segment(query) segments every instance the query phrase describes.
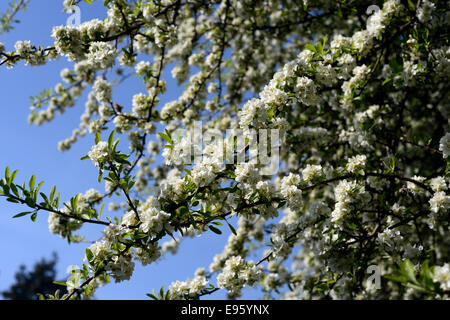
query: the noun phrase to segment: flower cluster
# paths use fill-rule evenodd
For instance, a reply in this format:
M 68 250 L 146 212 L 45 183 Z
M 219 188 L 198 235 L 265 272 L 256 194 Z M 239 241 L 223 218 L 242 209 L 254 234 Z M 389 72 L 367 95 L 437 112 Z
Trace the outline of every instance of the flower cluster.
M 260 269 L 251 261 L 246 262 L 239 256 L 233 256 L 226 260 L 225 265 L 221 273 L 217 277 L 218 287 L 225 288 L 228 292 L 228 296 L 235 298 L 240 296 L 242 288 L 246 285 L 253 285 L 260 279 L 261 273 Z
M 46 63 L 45 58 L 45 53 L 43 49 L 41 48 L 36 49 L 35 47 L 31 45 L 30 41 L 26 40 L 28 41 L 20 41 L 16 42 L 15 46 L 14 46 L 16 54 L 21 58 L 25 60 L 25 64 L 34 66 L 35 65 L 41 65 Z M 1 49 L 0 52 L 2 51 Z
M 91 148 L 91 151 L 88 152 L 88 157 L 92 160 L 94 165 L 98 167 L 99 166 L 101 161 L 103 160 L 109 155 L 110 151 L 108 145 L 108 143 L 104 141 L 100 141 Z
M 445 158 L 449 157 L 450 153 L 450 133 L 447 132 L 440 140 L 439 149 L 443 153 L 443 157 Z
M 439 283 L 442 290 L 446 291 L 450 290 L 450 263 L 446 263 L 442 266 L 436 266 L 434 272 L 434 278 L 433 280 Z
M 93 42 L 89 48 L 89 52 L 87 56 L 88 62 L 90 62 L 94 68 L 101 70 L 107 69 L 113 66 L 117 53 L 116 49 L 112 43 L 102 42 Z
M 208 283 L 204 274 L 203 270 L 201 269 L 196 272 L 196 276 L 192 279 L 188 279 L 185 281 L 178 281 L 174 282 L 170 285 L 169 290 L 170 298 L 174 300 L 178 300 L 182 299 L 198 297 L 202 292 L 202 290 L 206 287 Z
M 343 180 L 338 183 L 335 189 L 335 197 L 336 201 L 335 208 L 331 214 L 333 222 L 338 222 L 345 218 L 346 215 L 352 210 L 352 206 L 359 203 L 363 204 L 367 203 L 370 199 L 370 195 L 365 191 L 365 186 L 360 184 L 356 181 L 351 181 Z
M 450 49 L 444 32 L 448 29 L 448 8 L 443 1 L 428 0 L 406 6 L 399 0 L 388 0 L 367 18 L 356 15 L 352 4 L 342 1 L 282 1 L 220 1 L 208 2 L 166 0 L 155 3 L 147 1 L 106 1 L 106 18 L 87 21 L 78 26 L 57 26 L 52 29 L 53 46 L 45 48 L 19 40 L 11 53 L 0 43 L 0 65 L 11 67 L 22 60 L 29 65 L 39 65 L 62 56 L 75 64 L 61 71 L 61 82 L 32 98 L 30 123 L 40 125 L 72 107 L 86 94 L 87 100 L 77 128 L 57 145 L 59 150 L 69 150 L 79 138 L 92 133 L 96 140 L 87 156 L 99 170 L 99 182 L 103 182 L 105 194 L 92 189 L 71 199 L 62 210 L 52 194 L 43 209 L 53 208 L 49 216 L 49 230 L 73 242 L 79 238 L 71 233 L 87 222 L 104 226 L 101 239 L 86 250 L 86 264 L 67 281 L 71 293 L 84 291 L 86 298 L 110 276 L 119 282 L 131 278 L 136 260 L 146 267 L 168 253 L 177 253 L 184 238 L 231 231 L 223 250 L 213 258 L 208 274 L 200 268 L 193 279 L 173 282 L 165 296 L 172 299 L 195 299 L 225 288 L 230 298 L 238 298 L 245 285 L 259 285 L 265 297 L 355 299 L 448 298 L 447 235 L 450 203 L 448 169 L 450 151 L 449 110 L 446 95 L 450 78 Z M 434 279 L 419 290 L 401 277 L 386 277 L 380 290 L 364 285 L 367 265 L 377 265 L 385 276 L 395 274 L 406 259 Z M 117 101 L 116 89 L 133 74 L 143 85 L 129 96 L 129 101 Z M 101 136 L 112 129 L 127 138 L 129 155 L 115 151 L 124 145 L 100 141 Z M 260 158 L 261 145 L 276 170 L 267 173 Z M 100 216 L 106 201 L 113 200 L 107 207 L 116 215 L 102 220 Z M 255 255 L 263 255 L 257 264 L 245 261 Z M 236 136 L 220 140 L 229 128 Z M 76 1 L 66 0 L 63 4 L 67 11 Z M 217 288 L 208 282 L 217 274 Z M 253 131 L 268 133 L 266 141 Z M 198 138 L 199 120 L 204 140 Z

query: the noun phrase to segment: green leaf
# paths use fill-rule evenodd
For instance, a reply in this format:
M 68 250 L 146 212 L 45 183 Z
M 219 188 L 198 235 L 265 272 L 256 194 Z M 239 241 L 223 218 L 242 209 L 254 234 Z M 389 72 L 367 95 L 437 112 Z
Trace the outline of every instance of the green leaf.
M 147 293 L 146 295 L 152 299 L 154 300 L 158 300 L 158 298 L 153 294 L 151 294 Z
M 21 213 L 14 215 L 13 218 L 16 218 L 24 216 L 29 214 L 33 212 L 21 212 Z
M 40 189 L 42 186 L 44 182 L 45 181 L 41 181 L 38 185 L 35 192 L 36 196 L 38 194 Z
M 315 46 L 311 44 L 309 44 L 309 43 L 305 45 L 305 48 L 313 52 L 317 52 L 317 50 Z
M 323 54 L 323 47 L 322 43 L 318 42 L 320 43 L 317 43 L 317 51 L 319 54 Z
M 11 183 L 14 182 L 15 177 L 18 172 L 18 170 L 14 170 L 10 177 L 10 181 Z
M 388 78 L 382 82 L 382 86 L 383 86 L 393 80 L 391 79 L 393 78 Z
M 73 211 L 76 212 L 78 204 L 78 202 L 79 194 L 75 195 L 77 196 L 71 198 L 70 200 L 72 207 Z
M 35 204 L 36 205 L 33 199 L 29 197 L 26 197 L 25 200 L 25 202 L 29 207 L 34 208 L 35 208 Z
M 101 137 L 99 132 L 96 132 L 95 140 L 95 144 L 97 144 L 101 141 Z
M 41 196 L 44 200 L 47 205 L 49 202 L 48 198 L 47 197 L 44 193 L 41 192 L 40 194 Z
M 55 202 L 55 207 L 59 207 L 60 192 L 59 191 L 56 199 Z
M 5 169 L 5 176 L 6 180 L 10 180 L 9 179 L 10 172 L 9 169 L 8 165 Z
M 433 277 L 433 273 L 430 267 L 429 266 L 429 261 L 427 260 L 426 259 L 422 265 L 421 273 L 420 274 L 422 279 L 432 279 Z
M 215 227 L 210 225 L 209 227 L 211 230 L 212 231 L 217 234 L 222 234 L 222 231 Z
M 230 229 L 234 235 L 237 235 L 237 233 L 234 227 L 229 223 L 227 222 L 229 221 L 226 221 Z
M 18 190 L 15 184 L 11 184 L 10 187 L 13 193 L 18 197 L 20 197 Z
M 92 252 L 89 248 L 86 248 L 86 257 L 89 263 L 91 263 L 93 261 L 94 257 L 94 256 Z
M 390 166 L 392 170 L 392 172 L 395 168 L 395 157 L 391 157 L 390 160 Z
M 63 286 L 67 286 L 67 283 L 65 282 L 57 281 L 53 281 L 53 283 L 59 285 Z
M 119 142 L 121 141 L 119 139 L 115 141 L 113 147 L 112 151 L 115 151 Z
M 170 136 L 165 133 L 159 132 L 158 135 L 162 138 L 167 141 L 171 144 L 172 144 L 172 140 Z
M 37 213 L 38 212 L 34 212 L 30 217 L 30 218 L 34 223 L 36 221 Z
M 322 45 L 323 49 L 324 48 L 327 42 L 328 38 L 328 37 L 326 34 L 325 37 L 323 38 Z
M 414 289 L 420 292 L 428 292 L 428 290 L 427 290 L 419 285 L 418 285 L 411 283 L 407 283 L 406 286 Z
M 34 173 L 30 179 L 29 184 L 30 191 L 33 191 L 35 186 L 35 176 Z
M 167 128 L 165 128 L 165 132 L 169 137 L 171 141 L 172 139 L 170 131 L 167 130 Z M 180 134 L 181 136 L 181 133 Z
M 387 275 L 383 277 L 389 280 L 402 283 L 407 282 L 407 280 L 403 275 L 393 276 Z
M 98 217 L 100 217 L 104 209 L 105 205 L 105 203 L 103 203 L 98 214 Z
M 114 139 L 115 130 L 113 130 L 109 136 L 108 139 L 108 145 L 109 149 L 113 150 L 111 149 L 113 149 L 113 145 Z
M 414 264 L 409 260 L 407 258 L 407 260 L 400 262 L 400 269 L 403 275 L 405 275 L 408 279 L 409 280 L 414 283 L 418 283 L 415 276 Z
M 56 186 L 53 186 L 51 189 L 50 193 L 49 194 L 49 201 L 47 202 L 53 202 L 54 197 L 56 192 Z

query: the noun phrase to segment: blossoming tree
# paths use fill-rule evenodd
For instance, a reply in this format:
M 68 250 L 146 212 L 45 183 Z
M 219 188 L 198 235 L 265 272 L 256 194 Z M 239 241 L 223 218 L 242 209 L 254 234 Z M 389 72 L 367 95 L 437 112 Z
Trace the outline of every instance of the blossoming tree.
M 95 142 L 86 155 L 98 169 L 98 181 L 105 184 L 105 191 L 92 189 L 63 200 L 55 187 L 47 194 L 40 192 L 40 184 L 33 175 L 27 183 L 15 183 L 16 172 L 7 168 L 0 184 L 0 194 L 9 201 L 31 208 L 15 217 L 48 213 L 49 231 L 75 243 L 81 239 L 76 231 L 89 223 L 104 229 L 102 238 L 87 248 L 83 268 L 73 270 L 64 296 L 48 295 L 44 298 L 80 299 L 90 297 L 98 286 L 130 279 L 136 262 L 149 267 L 168 252 L 176 252 L 180 239 L 231 230 L 226 248 L 220 248 L 208 269 L 199 268 L 190 280 L 173 282 L 168 288 L 148 295 L 155 299 L 196 299 L 222 289 L 232 298 L 240 297 L 244 286 L 257 286 L 266 296 L 287 299 L 316 298 L 361 299 L 412 298 L 448 298 L 450 290 L 449 185 L 450 162 L 449 101 L 450 52 L 449 41 L 450 12 L 447 0 L 330 1 L 324 0 L 162 0 L 146 1 L 104 0 L 107 18 L 88 21 L 76 26 L 55 26 L 51 35 L 55 45 L 46 48 L 26 41 L 0 45 L 0 65 L 9 69 L 22 62 L 35 67 L 61 58 L 73 62 L 73 69 L 61 70 L 62 82 L 34 97 L 29 122 L 39 126 L 75 104 L 83 93 L 90 90 L 81 121 L 72 136 L 58 144 L 60 151 L 69 150 L 79 137 L 91 134 Z M 136 93 L 128 105 L 121 106 L 112 99 L 113 89 L 125 80 L 127 71 L 138 75 L 148 90 Z M 185 89 L 177 99 L 162 105 L 159 99 L 167 90 L 162 74 L 169 71 Z M 275 170 L 266 170 L 261 151 L 254 157 L 255 146 L 269 147 L 266 158 L 278 159 Z M 231 137 L 197 140 L 208 131 L 224 133 L 228 128 L 240 133 Z M 88 7 L 89 1 L 64 0 L 66 11 L 77 5 Z M 100 217 L 105 204 L 117 215 Z M 122 202 L 111 202 L 112 195 L 121 195 Z M 115 139 L 119 134 L 127 143 Z

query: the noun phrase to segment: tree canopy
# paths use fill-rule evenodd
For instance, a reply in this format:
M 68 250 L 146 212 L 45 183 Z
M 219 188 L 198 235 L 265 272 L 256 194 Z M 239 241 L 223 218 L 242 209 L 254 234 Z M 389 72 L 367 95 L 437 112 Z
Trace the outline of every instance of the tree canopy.
M 15 276 L 15 281 L 7 291 L 2 292 L 3 298 L 14 300 L 37 300 L 39 295 L 54 294 L 59 289 L 61 296 L 67 292 L 66 288 L 62 287 L 55 282 L 57 273 L 55 268 L 58 258 L 54 252 L 52 258 L 48 260 L 44 258 L 42 260 L 34 264 L 33 270 L 27 271 L 25 265 L 21 265 Z
M 102 238 L 86 248 L 85 264 L 68 278 L 66 299 L 89 298 L 98 286 L 130 279 L 136 262 L 148 267 L 169 252 L 176 253 L 181 238 L 231 231 L 226 248 L 219 248 L 208 269 L 201 265 L 191 279 L 175 281 L 164 289 L 147 294 L 154 299 L 197 299 L 222 289 L 232 298 L 240 297 L 245 286 L 260 288 L 262 297 L 288 299 L 448 299 L 450 290 L 449 185 L 450 162 L 449 97 L 450 56 L 449 37 L 450 13 L 448 0 L 329 1 L 325 0 L 162 0 L 146 1 L 104 0 L 106 18 L 89 20 L 78 25 L 55 26 L 52 32 L 53 46 L 45 47 L 21 40 L 13 44 L 0 44 L 0 66 L 13 69 L 18 63 L 37 67 L 61 58 L 73 62 L 73 68 L 61 70 L 61 83 L 34 96 L 28 121 L 34 125 L 43 125 L 77 104 L 84 92 L 89 92 L 84 112 L 71 137 L 57 144 L 60 151 L 68 150 L 81 136 L 92 135 L 93 146 L 81 160 L 90 160 L 98 170 L 98 181 L 104 183 L 105 191 L 93 189 L 62 200 L 56 186 L 47 194 L 40 192 L 41 185 L 34 175 L 25 183 L 15 183 L 16 172 L 7 168 L 0 184 L 0 194 L 12 202 L 31 208 L 16 217 L 48 213 L 49 231 L 73 242 L 80 242 L 79 230 L 86 224 L 95 224 L 104 229 Z M 147 90 L 135 93 L 129 104 L 119 105 L 112 94 L 131 74 L 140 78 Z M 175 100 L 162 104 L 161 99 L 171 91 L 162 76 L 170 71 L 183 91 Z M 74 11 L 74 5 L 88 11 L 90 1 L 64 0 L 64 9 Z M 104 205 L 118 214 L 102 218 Z

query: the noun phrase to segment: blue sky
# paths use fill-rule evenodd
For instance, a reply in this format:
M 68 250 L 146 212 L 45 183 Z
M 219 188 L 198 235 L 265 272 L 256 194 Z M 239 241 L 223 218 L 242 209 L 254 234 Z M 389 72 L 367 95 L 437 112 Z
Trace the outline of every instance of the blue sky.
M 92 188 L 103 191 L 103 187 L 97 183 L 97 171 L 90 161 L 79 161 L 80 157 L 86 154 L 93 142 L 93 137 L 88 135 L 73 146 L 72 150 L 62 153 L 56 150 L 57 143 L 71 135 L 72 130 L 78 126 L 80 116 L 84 109 L 85 96 L 62 116 L 57 116 L 55 120 L 39 127 L 29 125 L 27 119 L 29 112 L 29 97 L 35 95 L 45 88 L 53 88 L 60 80 L 59 72 L 63 68 L 72 66 L 64 59 L 38 67 L 27 67 L 20 63 L 16 68 L 9 70 L 4 67 L 0 69 L 0 154 L 0 168 L 2 172 L 7 165 L 12 169 L 18 169 L 17 183 L 25 181 L 34 173 L 38 181 L 45 180 L 43 190 L 48 192 L 54 184 L 61 192 L 62 200 L 67 200 L 72 196 Z M 0 291 L 7 289 L 14 280 L 14 274 L 22 263 L 30 267 L 43 257 L 50 258 L 52 250 L 58 253 L 59 261 L 57 265 L 59 278 L 66 277 L 66 267 L 73 264 L 81 265 L 87 244 L 70 244 L 55 235 L 49 233 L 46 212 L 39 213 L 35 224 L 27 217 L 11 219 L 16 213 L 26 211 L 25 207 L 9 203 L 0 197 L 0 251 L 2 255 L 0 262 Z M 145 294 L 164 285 L 168 286 L 173 281 L 193 277 L 197 267 L 208 267 L 215 254 L 221 252 L 229 234 L 225 229 L 224 235 L 219 236 L 209 232 L 200 238 L 184 240 L 177 255 L 170 255 L 156 263 L 144 268 L 137 262 L 134 275 L 130 281 L 109 284 L 97 290 L 96 299 L 146 299 Z M 34 44 L 51 45 L 51 30 L 53 26 L 65 24 L 68 17 L 62 10 L 62 0 L 31 0 L 28 10 L 17 15 L 22 23 L 16 25 L 14 30 L 5 35 L 0 35 L 0 42 L 4 42 L 7 50 L 12 50 L 16 40 L 30 40 Z M 115 101 L 130 105 L 132 95 L 144 89 L 139 80 L 132 77 L 115 92 Z M 103 0 L 90 5 L 81 4 L 81 22 L 97 17 L 101 18 L 106 14 L 102 7 Z M 89 226 L 82 229 L 88 240 L 95 240 L 100 236 L 101 226 Z M 226 296 L 222 290 L 208 298 L 222 299 Z M 244 298 L 258 298 L 252 290 L 247 290 Z M 170 77 L 170 73 L 166 72 L 166 79 L 169 88 L 175 83 Z M 0 11 L 4 13 L 8 1 L 1 1 Z M 175 98 L 174 90 L 165 99 Z

